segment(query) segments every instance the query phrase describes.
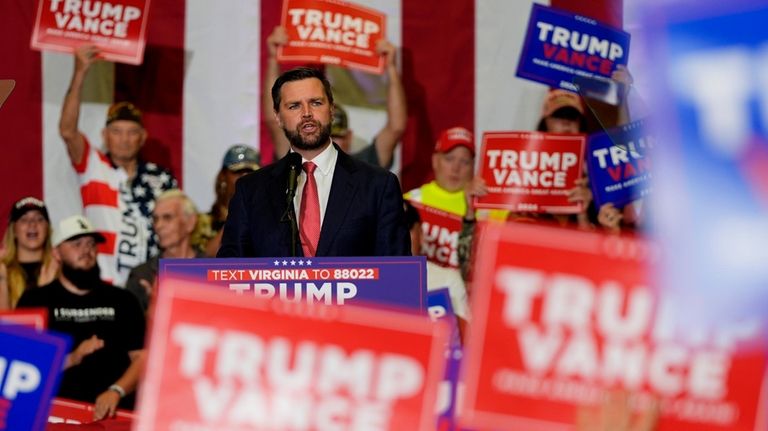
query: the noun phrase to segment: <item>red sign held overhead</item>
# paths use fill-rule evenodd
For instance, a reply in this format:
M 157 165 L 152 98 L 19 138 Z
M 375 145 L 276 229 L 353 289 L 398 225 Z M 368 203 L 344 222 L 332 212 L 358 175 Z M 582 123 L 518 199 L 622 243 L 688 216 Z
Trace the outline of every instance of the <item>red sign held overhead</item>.
M 131 64 L 142 64 L 146 38 L 147 14 L 149 10 L 150 0 L 123 0 L 81 1 L 59 0 L 40 0 L 38 6 L 31 44 L 32 49 L 74 52 L 77 47 L 85 45 L 96 45 L 100 50 L 100 56 L 106 60 Z
M 682 316 L 694 298 L 676 298 L 651 286 L 648 271 L 653 249 L 642 241 L 553 228 L 511 224 L 504 226 L 488 226 L 478 247 L 473 314 L 464 379 L 467 387 L 462 419 L 470 428 L 503 430 L 552 430 L 575 424 L 577 407 L 602 405 L 607 389 L 621 388 L 630 392 L 631 407 L 640 411 L 658 400 L 660 419 L 658 431 L 755 430 L 756 415 L 765 404 L 760 394 L 766 371 L 764 321 L 747 320 L 713 328 L 698 326 L 689 329 L 690 322 Z
M 477 199 L 476 208 L 506 209 L 517 212 L 577 213 L 582 210 L 582 203 L 568 202 L 567 192 L 576 186 L 575 181 L 582 177 L 585 137 L 581 135 L 567 135 L 532 132 L 486 132 L 483 136 L 481 155 L 480 175 L 486 182 L 489 194 Z
M 141 390 L 137 429 L 214 430 L 222 429 L 253 430 L 299 429 L 306 430 L 332 429 L 423 430 L 433 429 L 437 384 L 443 373 L 443 351 L 447 336 L 447 328 L 435 325 L 423 316 L 354 307 L 333 307 L 221 295 L 218 289 L 166 277 L 161 283 L 154 316 L 146 377 Z
M 377 41 L 385 37 L 386 16 L 380 12 L 353 4 L 338 0 L 285 0 L 283 4 L 282 23 L 288 34 L 288 43 L 278 50 L 278 60 L 282 62 L 303 62 L 333 64 L 349 68 L 354 68 L 375 73 L 383 73 L 384 60 L 376 51 Z

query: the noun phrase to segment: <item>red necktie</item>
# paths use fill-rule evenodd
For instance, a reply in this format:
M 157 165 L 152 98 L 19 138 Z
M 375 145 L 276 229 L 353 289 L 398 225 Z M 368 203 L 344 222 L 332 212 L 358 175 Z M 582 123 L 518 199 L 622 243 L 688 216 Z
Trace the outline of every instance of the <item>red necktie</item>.
M 320 212 L 317 185 L 313 174 L 317 166 L 312 162 L 307 161 L 303 165 L 303 169 L 306 174 L 306 180 L 303 189 L 300 207 L 300 235 L 303 252 L 305 257 L 315 257 L 320 234 Z

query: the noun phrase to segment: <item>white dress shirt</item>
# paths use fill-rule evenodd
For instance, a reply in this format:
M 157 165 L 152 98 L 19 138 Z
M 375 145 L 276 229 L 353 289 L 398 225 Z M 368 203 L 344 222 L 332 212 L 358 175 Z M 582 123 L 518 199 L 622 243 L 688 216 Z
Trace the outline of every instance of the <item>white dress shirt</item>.
M 303 169 L 303 163 L 309 161 L 313 162 L 317 166 L 314 172 L 314 176 L 317 186 L 320 211 L 320 222 L 321 230 L 324 219 L 329 197 L 338 154 L 338 152 L 332 142 L 326 149 L 311 160 L 307 160 L 302 157 L 302 170 L 298 178 L 296 194 L 294 200 L 294 206 L 298 221 L 297 223 L 300 227 L 301 221 L 301 216 L 300 211 L 304 185 L 306 181 L 307 176 Z

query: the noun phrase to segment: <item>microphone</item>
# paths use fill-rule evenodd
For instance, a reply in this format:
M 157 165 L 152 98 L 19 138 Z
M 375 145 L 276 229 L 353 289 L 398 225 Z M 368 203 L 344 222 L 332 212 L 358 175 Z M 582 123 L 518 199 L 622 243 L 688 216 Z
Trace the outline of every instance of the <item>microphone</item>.
M 302 159 L 301 155 L 295 152 L 289 152 L 286 156 L 289 167 L 286 194 L 286 200 L 288 204 L 291 204 L 294 198 L 296 191 L 298 181 L 298 177 L 301 170 Z

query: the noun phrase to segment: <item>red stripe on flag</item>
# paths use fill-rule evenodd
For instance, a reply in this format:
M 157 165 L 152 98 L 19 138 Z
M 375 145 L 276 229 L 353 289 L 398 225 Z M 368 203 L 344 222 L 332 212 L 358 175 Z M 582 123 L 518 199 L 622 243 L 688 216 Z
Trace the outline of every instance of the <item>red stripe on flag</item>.
M 261 8 L 260 62 L 261 80 L 259 84 L 260 94 L 264 97 L 262 84 L 265 77 L 265 69 L 268 54 L 266 40 L 272 32 L 275 26 L 280 24 L 282 5 L 282 1 L 272 1 L 262 0 L 260 4 Z M 272 162 L 274 157 L 274 147 L 268 130 L 264 122 L 260 118 L 256 120 L 260 127 L 260 134 L 259 149 L 263 166 Z M 271 114 L 260 112 L 262 116 Z
M 151 1 L 147 31 L 147 43 L 142 66 L 115 64 L 115 101 L 127 100 L 136 104 L 144 113 L 144 123 L 149 135 L 141 154 L 145 160 L 154 162 L 171 169 L 182 186 L 183 160 L 183 114 L 185 14 L 185 0 Z
M 90 182 L 86 185 L 81 187 L 81 194 L 83 206 L 94 205 L 105 205 L 113 208 L 118 206 L 118 194 L 116 190 L 111 189 L 107 183 L 95 182 Z
M 116 238 L 117 236 L 115 232 L 101 231 L 100 232 L 105 238 L 105 242 L 98 245 L 98 253 L 106 255 L 113 255 L 115 250 Z
M 454 0 L 448 3 L 443 0 L 431 0 L 409 1 L 402 0 L 403 80 L 408 103 L 408 125 L 402 144 L 402 182 L 404 191 L 419 186 L 432 177 L 431 155 L 437 136 L 443 130 L 457 125 L 474 130 L 475 70 L 475 0 Z
M 43 193 L 42 109 L 41 56 L 39 52 L 30 49 L 30 40 L 37 2 L 26 0 L 2 1 L 2 11 L 0 15 L 0 42 L 3 58 L 0 62 L 0 79 L 12 79 L 16 81 L 15 88 L 0 110 L 0 139 L 3 143 L 3 154 L 0 158 L 0 182 L 5 190 L 0 195 L 0 226 L 5 227 L 9 209 L 15 201 L 24 196 L 35 196 L 41 198 Z

